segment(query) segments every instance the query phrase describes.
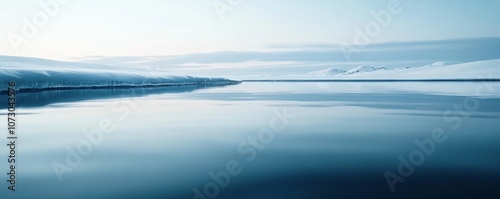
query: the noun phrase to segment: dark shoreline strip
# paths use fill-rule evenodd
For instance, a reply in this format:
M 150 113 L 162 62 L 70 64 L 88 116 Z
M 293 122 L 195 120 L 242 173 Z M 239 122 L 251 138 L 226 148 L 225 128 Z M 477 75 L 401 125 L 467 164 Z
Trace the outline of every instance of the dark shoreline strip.
M 106 86 L 92 86 L 74 87 L 68 86 L 70 87 L 59 87 L 37 88 L 22 88 L 15 91 L 19 93 L 39 92 L 48 91 L 61 90 L 84 90 L 107 89 L 117 89 L 138 88 L 142 88 L 165 87 L 180 87 L 184 86 L 205 85 L 209 86 L 212 85 L 233 85 L 241 83 L 240 81 L 221 81 L 219 82 L 193 82 L 176 84 L 176 83 L 155 84 L 151 85 L 120 85 L 112 86 L 114 85 Z M 9 92 L 6 90 L 0 90 L 0 94 L 6 94 Z
M 384 80 L 372 79 L 322 79 L 300 80 L 288 79 L 284 79 L 282 80 L 242 80 L 242 82 L 500 82 L 500 79 L 388 79 Z

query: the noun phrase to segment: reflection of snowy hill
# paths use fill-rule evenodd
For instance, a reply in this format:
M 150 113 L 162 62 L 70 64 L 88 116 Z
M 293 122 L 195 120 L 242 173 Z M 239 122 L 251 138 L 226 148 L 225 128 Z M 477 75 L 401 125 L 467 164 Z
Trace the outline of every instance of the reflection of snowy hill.
M 175 76 L 167 74 L 163 72 L 133 69 L 124 67 L 117 67 L 80 63 L 64 62 L 32 58 L 16 57 L 0 56 L 0 91 L 6 90 L 7 86 L 6 82 L 13 81 L 17 82 L 16 89 L 35 89 L 76 88 L 122 87 L 166 86 L 171 85 L 185 85 L 208 84 L 232 84 L 238 82 L 223 78 L 210 78 L 187 76 Z

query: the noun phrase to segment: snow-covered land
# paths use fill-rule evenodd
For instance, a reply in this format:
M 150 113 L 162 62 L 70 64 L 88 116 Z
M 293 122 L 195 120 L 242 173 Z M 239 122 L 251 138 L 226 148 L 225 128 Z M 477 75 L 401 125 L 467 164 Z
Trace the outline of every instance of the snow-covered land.
M 16 89 L 25 90 L 36 90 L 59 89 L 118 87 L 141 87 L 187 85 L 219 85 L 236 84 L 240 82 L 224 78 L 215 78 L 172 75 L 162 71 L 112 66 L 83 63 L 55 61 L 43 59 L 22 57 L 0 56 L 0 92 L 6 91 L 8 86 L 7 82 L 13 81 L 17 82 Z M 451 62 L 437 62 L 417 67 L 402 66 L 398 67 L 387 67 L 379 65 L 363 65 L 349 69 L 327 68 L 323 70 L 300 74 L 296 74 L 292 71 L 287 75 L 276 76 L 272 75 L 257 75 L 245 77 L 236 76 L 232 78 L 251 80 L 459 80 L 500 79 L 500 59 L 463 63 Z
M 312 76 L 324 77 L 336 75 L 345 73 L 346 71 L 341 69 L 329 68 L 326 69 L 318 71 L 314 71 L 307 74 L 309 75 Z
M 177 76 L 158 71 L 150 70 L 142 70 L 124 67 L 107 66 L 92 64 L 69 62 L 56 61 L 43 59 L 20 57 L 0 56 L 0 91 L 5 91 L 8 86 L 7 82 L 16 81 L 16 89 L 23 90 L 65 89 L 80 88 L 124 87 L 172 86 L 180 85 L 213 84 L 235 84 L 240 82 L 222 78 L 197 77 L 191 76 Z
M 373 66 L 365 65 L 353 68 L 344 72 L 338 72 L 342 70 L 330 68 L 324 70 L 311 72 L 304 75 L 298 75 L 288 76 L 284 78 L 305 79 L 351 79 L 356 80 L 360 79 L 381 80 L 460 80 L 483 79 L 500 79 L 500 59 L 496 59 L 494 60 L 488 60 L 465 63 L 443 62 L 437 62 L 419 67 L 400 67 L 392 69 L 388 69 L 382 66 Z
M 367 65 L 363 65 L 349 70 L 342 74 L 347 75 L 351 75 L 360 73 L 371 72 L 380 70 L 384 70 L 387 68 L 383 67 Z

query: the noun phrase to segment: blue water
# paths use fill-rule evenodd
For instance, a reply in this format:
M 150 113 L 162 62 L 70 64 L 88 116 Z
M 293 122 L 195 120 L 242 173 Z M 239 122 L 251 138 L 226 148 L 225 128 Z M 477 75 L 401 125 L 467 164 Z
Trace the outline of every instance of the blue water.
M 238 85 L 219 87 L 182 87 L 135 89 L 57 91 L 18 94 L 18 171 L 16 193 L 8 191 L 7 175 L 2 174 L 0 184 L 0 198 L 232 198 L 238 199 L 251 198 L 499 198 L 500 179 L 500 83 L 476 82 L 405 82 L 344 82 L 245 82 Z M 7 171 L 7 145 L 0 150 L 0 171 Z M 6 105 L 0 105 L 0 118 L 6 118 Z M 384 175 L 391 172 L 394 193 Z M 93 131 L 96 142 L 92 143 L 84 134 Z M 0 122 L 0 129 L 6 129 L 6 122 Z M 1 94 L 1 103 L 5 104 L 6 96 Z M 427 143 L 422 149 L 416 142 Z M 211 172 L 219 177 L 211 177 Z

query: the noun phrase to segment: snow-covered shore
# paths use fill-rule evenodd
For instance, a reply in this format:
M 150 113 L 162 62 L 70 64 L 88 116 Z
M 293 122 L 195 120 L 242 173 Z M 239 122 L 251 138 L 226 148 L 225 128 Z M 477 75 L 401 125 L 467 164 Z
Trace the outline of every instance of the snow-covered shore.
M 209 85 L 217 84 L 222 85 L 239 83 L 240 82 L 224 78 L 217 78 L 173 75 L 160 71 L 150 71 L 124 67 L 106 66 L 92 64 L 57 61 L 33 58 L 0 56 L 0 91 L 5 91 L 8 87 L 7 82 L 14 81 L 18 90 L 39 90 L 62 89 L 87 88 L 133 87 L 171 86 L 190 85 L 204 84 Z

